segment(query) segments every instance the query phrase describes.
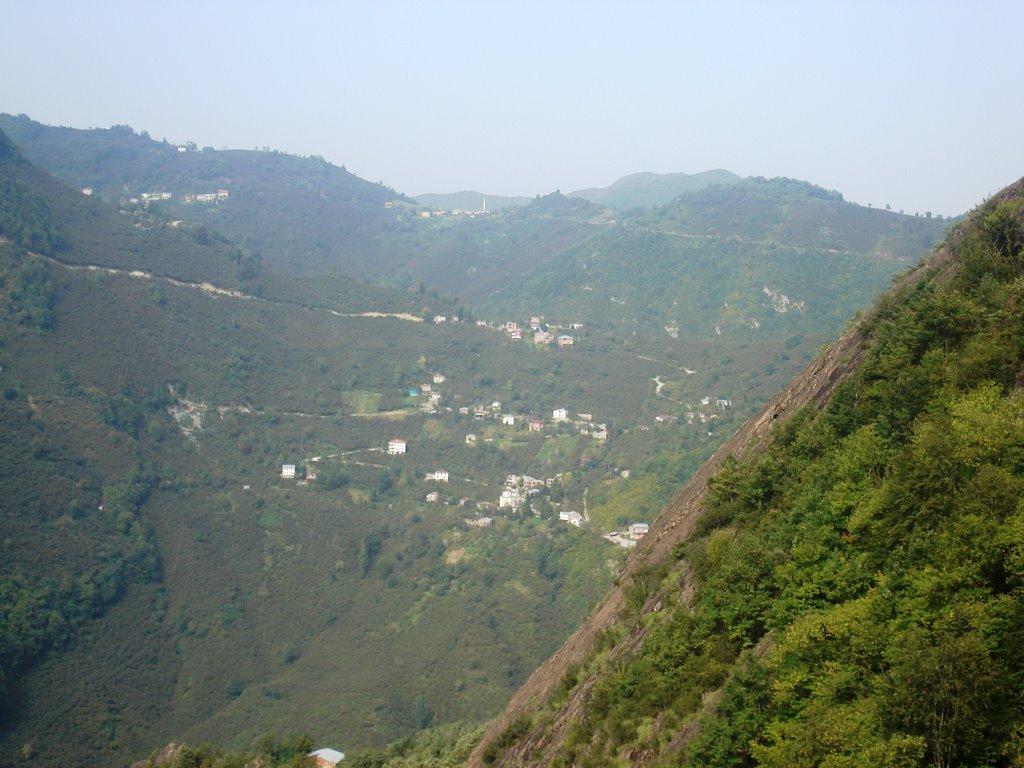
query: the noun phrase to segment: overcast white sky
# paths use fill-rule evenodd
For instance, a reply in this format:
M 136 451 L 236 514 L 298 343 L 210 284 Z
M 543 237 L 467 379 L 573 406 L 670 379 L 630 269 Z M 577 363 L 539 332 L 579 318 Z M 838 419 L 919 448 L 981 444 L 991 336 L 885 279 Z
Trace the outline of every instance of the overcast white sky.
M 84 128 L 126 124 L 172 142 L 247 149 L 264 146 L 299 154 L 319 154 L 361 176 L 411 194 L 472 189 L 490 194 L 529 195 L 599 186 L 638 171 L 693 173 L 721 167 L 742 175 L 790 176 L 838 190 L 855 203 L 950 215 L 961 213 L 1024 174 L 1024 102 L 1021 83 L 1024 4 L 1015 0 L 968 2 L 616 2 L 475 2 L 258 2 L 138 2 L 7 0 L 3 8 L 4 42 L 0 49 L 0 112 L 23 113 L 45 123 Z

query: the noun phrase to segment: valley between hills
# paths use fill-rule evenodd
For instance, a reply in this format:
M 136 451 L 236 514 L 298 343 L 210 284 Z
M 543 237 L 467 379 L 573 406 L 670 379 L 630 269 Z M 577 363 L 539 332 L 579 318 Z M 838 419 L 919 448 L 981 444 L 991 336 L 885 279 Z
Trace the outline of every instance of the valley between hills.
M 175 147 L 123 127 L 83 131 L 0 115 L 0 414 L 5 426 L 0 620 L 0 763 L 125 766 L 172 742 L 193 747 L 164 755 L 165 764 L 298 764 L 311 746 L 341 749 L 355 765 L 455 764 L 721 765 L 725 751 L 747 764 L 790 765 L 801 741 L 856 706 L 861 726 L 836 728 L 838 764 L 914 765 L 1012 750 L 1016 703 L 1002 710 L 964 682 L 957 690 L 978 713 L 935 735 L 908 701 L 932 678 L 910 658 L 960 659 L 984 681 L 1018 673 L 1013 658 L 1017 417 L 1016 271 L 1021 242 L 1018 197 L 1009 191 L 960 223 L 861 207 L 808 182 L 785 179 L 631 177 L 612 194 L 549 195 L 473 215 L 410 198 L 312 157 Z M 800 632 L 849 639 L 843 613 L 893 639 L 889 647 L 864 650 L 864 668 L 811 659 Z M 966 560 L 953 575 L 928 558 L 963 534 L 983 550 L 981 494 L 998 510 L 997 539 L 976 574 Z M 944 471 L 919 454 L 943 433 L 955 435 Z M 877 602 L 883 589 L 913 606 L 895 617 Z M 803 395 L 783 388 L 810 363 L 816 372 Z M 950 487 L 931 489 L 951 465 L 964 468 Z M 878 714 L 895 701 L 907 709 L 903 720 Z M 939 508 L 967 515 L 936 524 Z

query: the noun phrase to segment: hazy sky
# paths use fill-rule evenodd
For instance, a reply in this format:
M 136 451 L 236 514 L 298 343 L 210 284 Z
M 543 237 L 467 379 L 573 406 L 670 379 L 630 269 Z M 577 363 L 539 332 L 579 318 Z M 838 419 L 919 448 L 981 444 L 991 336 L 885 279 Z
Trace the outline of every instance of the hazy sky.
M 778 2 L 556 2 L 403 2 L 237 2 L 4 0 L 0 68 L 0 112 L 23 113 L 45 123 L 85 128 L 125 124 L 172 142 L 247 149 L 266 146 L 297 154 L 319 154 L 361 176 L 409 194 L 475 189 L 489 194 L 528 195 L 605 185 L 637 171 L 693 173 L 719 167 L 744 175 L 791 176 L 841 191 L 851 201 L 912 211 L 959 214 L 1024 174 L 1024 58 L 1021 53 L 1024 2 Z

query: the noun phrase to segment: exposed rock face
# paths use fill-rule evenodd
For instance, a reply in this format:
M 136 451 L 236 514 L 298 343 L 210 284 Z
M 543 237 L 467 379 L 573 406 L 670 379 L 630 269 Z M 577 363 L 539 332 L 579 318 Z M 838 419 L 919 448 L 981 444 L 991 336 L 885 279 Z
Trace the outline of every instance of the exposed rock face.
M 820 355 L 757 414 L 744 424 L 695 474 L 658 517 L 626 562 L 616 585 L 588 619 L 548 661 L 535 671 L 512 699 L 502 714 L 492 722 L 466 764 L 472 768 L 484 767 L 483 750 L 519 716 L 536 712 L 553 696 L 570 665 L 582 663 L 594 647 L 600 632 L 616 624 L 624 603 L 624 589 L 641 569 L 664 561 L 675 545 L 689 537 L 704 507 L 708 479 L 715 474 L 729 455 L 740 459 L 762 449 L 774 424 L 783 422 L 805 406 L 824 407 L 838 384 L 859 366 L 865 350 L 864 339 L 857 324 Z M 566 737 L 569 727 L 583 715 L 597 676 L 582 679 L 566 702 L 561 705 L 545 728 L 533 729 L 509 747 L 498 762 L 499 766 L 546 765 Z M 972 222 L 972 215 L 950 234 L 945 244 L 934 252 L 927 262 L 907 274 L 892 290 L 909 285 L 927 275 L 945 272 L 950 268 L 951 250 Z M 632 654 L 643 643 L 645 628 L 638 621 L 611 652 L 612 657 Z M 997 200 L 1020 196 L 1024 178 L 996 196 Z M 660 595 L 651 595 L 641 613 L 658 610 Z M 644 765 L 655 756 L 633 755 L 634 765 Z M 692 585 L 680 584 L 684 600 L 693 592 Z M 677 738 L 693 737 L 682 733 Z

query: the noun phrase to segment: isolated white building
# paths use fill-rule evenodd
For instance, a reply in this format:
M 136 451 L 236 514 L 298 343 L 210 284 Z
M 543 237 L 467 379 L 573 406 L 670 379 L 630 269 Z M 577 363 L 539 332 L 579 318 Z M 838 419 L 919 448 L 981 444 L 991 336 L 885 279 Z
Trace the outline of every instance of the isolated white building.
M 514 510 L 520 506 L 522 502 L 522 497 L 518 490 L 506 488 L 501 493 L 499 499 L 499 508 L 510 508 Z
M 339 763 L 344 760 L 345 754 L 330 748 L 322 748 L 308 754 L 308 757 L 313 757 L 318 768 L 336 768 Z
M 635 540 L 641 538 L 649 532 L 649 526 L 647 523 L 639 522 L 630 524 L 628 528 L 628 533 L 629 537 Z

